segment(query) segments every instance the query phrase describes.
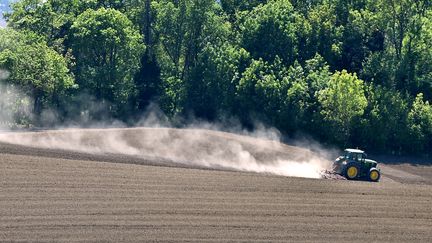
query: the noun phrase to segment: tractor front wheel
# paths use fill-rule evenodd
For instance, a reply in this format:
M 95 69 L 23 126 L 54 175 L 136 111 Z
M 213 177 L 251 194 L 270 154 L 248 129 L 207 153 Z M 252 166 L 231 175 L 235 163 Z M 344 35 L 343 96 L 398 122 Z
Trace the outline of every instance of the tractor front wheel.
M 358 177 L 359 171 L 358 167 L 354 164 L 349 164 L 346 166 L 345 173 L 345 177 L 350 180 L 354 179 Z

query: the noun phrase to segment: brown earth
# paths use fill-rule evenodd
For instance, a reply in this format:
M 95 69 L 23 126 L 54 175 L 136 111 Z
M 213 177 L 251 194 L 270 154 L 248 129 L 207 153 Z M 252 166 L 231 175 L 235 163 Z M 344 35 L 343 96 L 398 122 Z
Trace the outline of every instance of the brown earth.
M 11 144 L 3 138 L 0 147 L 0 241 L 159 241 L 193 241 L 197 242 L 244 241 L 344 242 L 348 241 L 411 242 L 432 242 L 432 198 L 431 167 L 424 163 L 421 167 L 408 164 L 382 165 L 383 177 L 379 183 L 355 181 L 312 179 L 281 176 L 268 173 L 256 173 L 236 171 L 231 171 L 227 164 L 215 170 L 211 163 L 188 163 L 188 159 L 196 161 L 209 159 L 203 155 L 213 155 L 220 159 L 231 156 L 236 150 L 213 154 L 212 148 L 229 149 L 223 146 L 234 147 L 241 143 L 242 153 L 248 151 L 259 164 L 279 158 L 294 160 L 309 160 L 315 156 L 306 150 L 269 141 L 219 132 L 163 129 L 120 129 L 116 130 L 88 130 L 75 141 L 78 148 L 70 148 L 53 138 L 72 139 L 64 133 L 76 134 L 80 131 L 26 133 L 30 140 L 13 140 L 21 145 Z M 146 149 L 154 148 L 137 139 L 167 133 L 162 140 L 170 145 L 178 138 L 200 138 L 197 143 L 186 144 L 197 149 L 195 156 L 188 154 L 176 161 L 172 153 L 161 157 L 160 151 L 146 156 L 129 149 L 142 146 Z M 130 146 L 124 148 L 122 143 L 117 145 L 130 152 L 123 155 L 103 141 L 110 140 L 113 133 L 119 133 L 114 138 L 124 138 Z M 99 146 L 98 152 L 88 150 Z M 152 144 L 161 140 L 151 139 Z M 180 139 L 179 144 L 188 142 Z

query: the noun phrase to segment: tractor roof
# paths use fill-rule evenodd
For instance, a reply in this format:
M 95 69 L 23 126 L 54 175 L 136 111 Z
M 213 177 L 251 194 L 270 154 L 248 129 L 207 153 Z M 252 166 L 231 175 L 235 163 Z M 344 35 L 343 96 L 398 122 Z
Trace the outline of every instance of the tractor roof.
M 364 153 L 364 151 L 357 149 L 345 149 L 346 152 L 355 153 Z

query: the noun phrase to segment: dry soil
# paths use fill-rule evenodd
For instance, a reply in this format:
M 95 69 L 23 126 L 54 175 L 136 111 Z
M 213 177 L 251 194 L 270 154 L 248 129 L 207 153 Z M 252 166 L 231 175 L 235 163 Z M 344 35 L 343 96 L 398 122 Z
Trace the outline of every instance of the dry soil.
M 219 242 L 223 241 L 246 242 L 369 242 L 432 242 L 432 198 L 431 167 L 426 164 L 419 166 L 410 164 L 382 165 L 383 177 L 379 183 L 356 181 L 297 178 L 261 173 L 233 171 L 226 167 L 217 169 L 188 162 L 186 157 L 178 161 L 169 156 L 122 154 L 117 151 L 90 153 L 84 149 L 78 149 L 42 144 L 35 136 L 52 137 L 52 131 L 24 135 L 32 137 L 34 143 L 11 144 L 4 141 L 0 145 L 0 241 L 49 241 L 54 242 L 99 241 L 128 242 L 132 241 L 195 242 Z M 229 144 L 232 140 L 245 146 L 255 157 L 264 159 L 279 156 L 299 159 L 313 156 L 303 149 L 236 135 L 211 131 L 198 131 L 199 136 L 208 138 L 216 143 Z M 91 141 L 83 147 L 95 146 L 110 133 L 121 133 L 130 140 L 130 144 L 144 138 L 143 134 L 154 136 L 170 132 L 169 140 L 191 130 L 149 129 L 113 130 L 91 130 L 85 132 Z M 211 150 L 212 146 L 204 144 L 200 149 Z M 60 137 L 69 132 L 57 131 Z

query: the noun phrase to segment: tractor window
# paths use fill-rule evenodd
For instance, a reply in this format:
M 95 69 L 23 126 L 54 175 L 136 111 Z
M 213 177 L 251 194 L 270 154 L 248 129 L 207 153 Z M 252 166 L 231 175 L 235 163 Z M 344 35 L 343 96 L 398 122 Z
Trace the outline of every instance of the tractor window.
M 352 154 L 348 152 L 345 152 L 344 157 L 347 159 L 352 159 Z
M 344 152 L 343 156 L 344 158 L 348 158 L 348 153 L 346 152 Z
M 363 155 L 359 153 L 355 153 L 354 155 L 353 153 L 353 159 L 358 161 L 362 161 L 363 159 Z

